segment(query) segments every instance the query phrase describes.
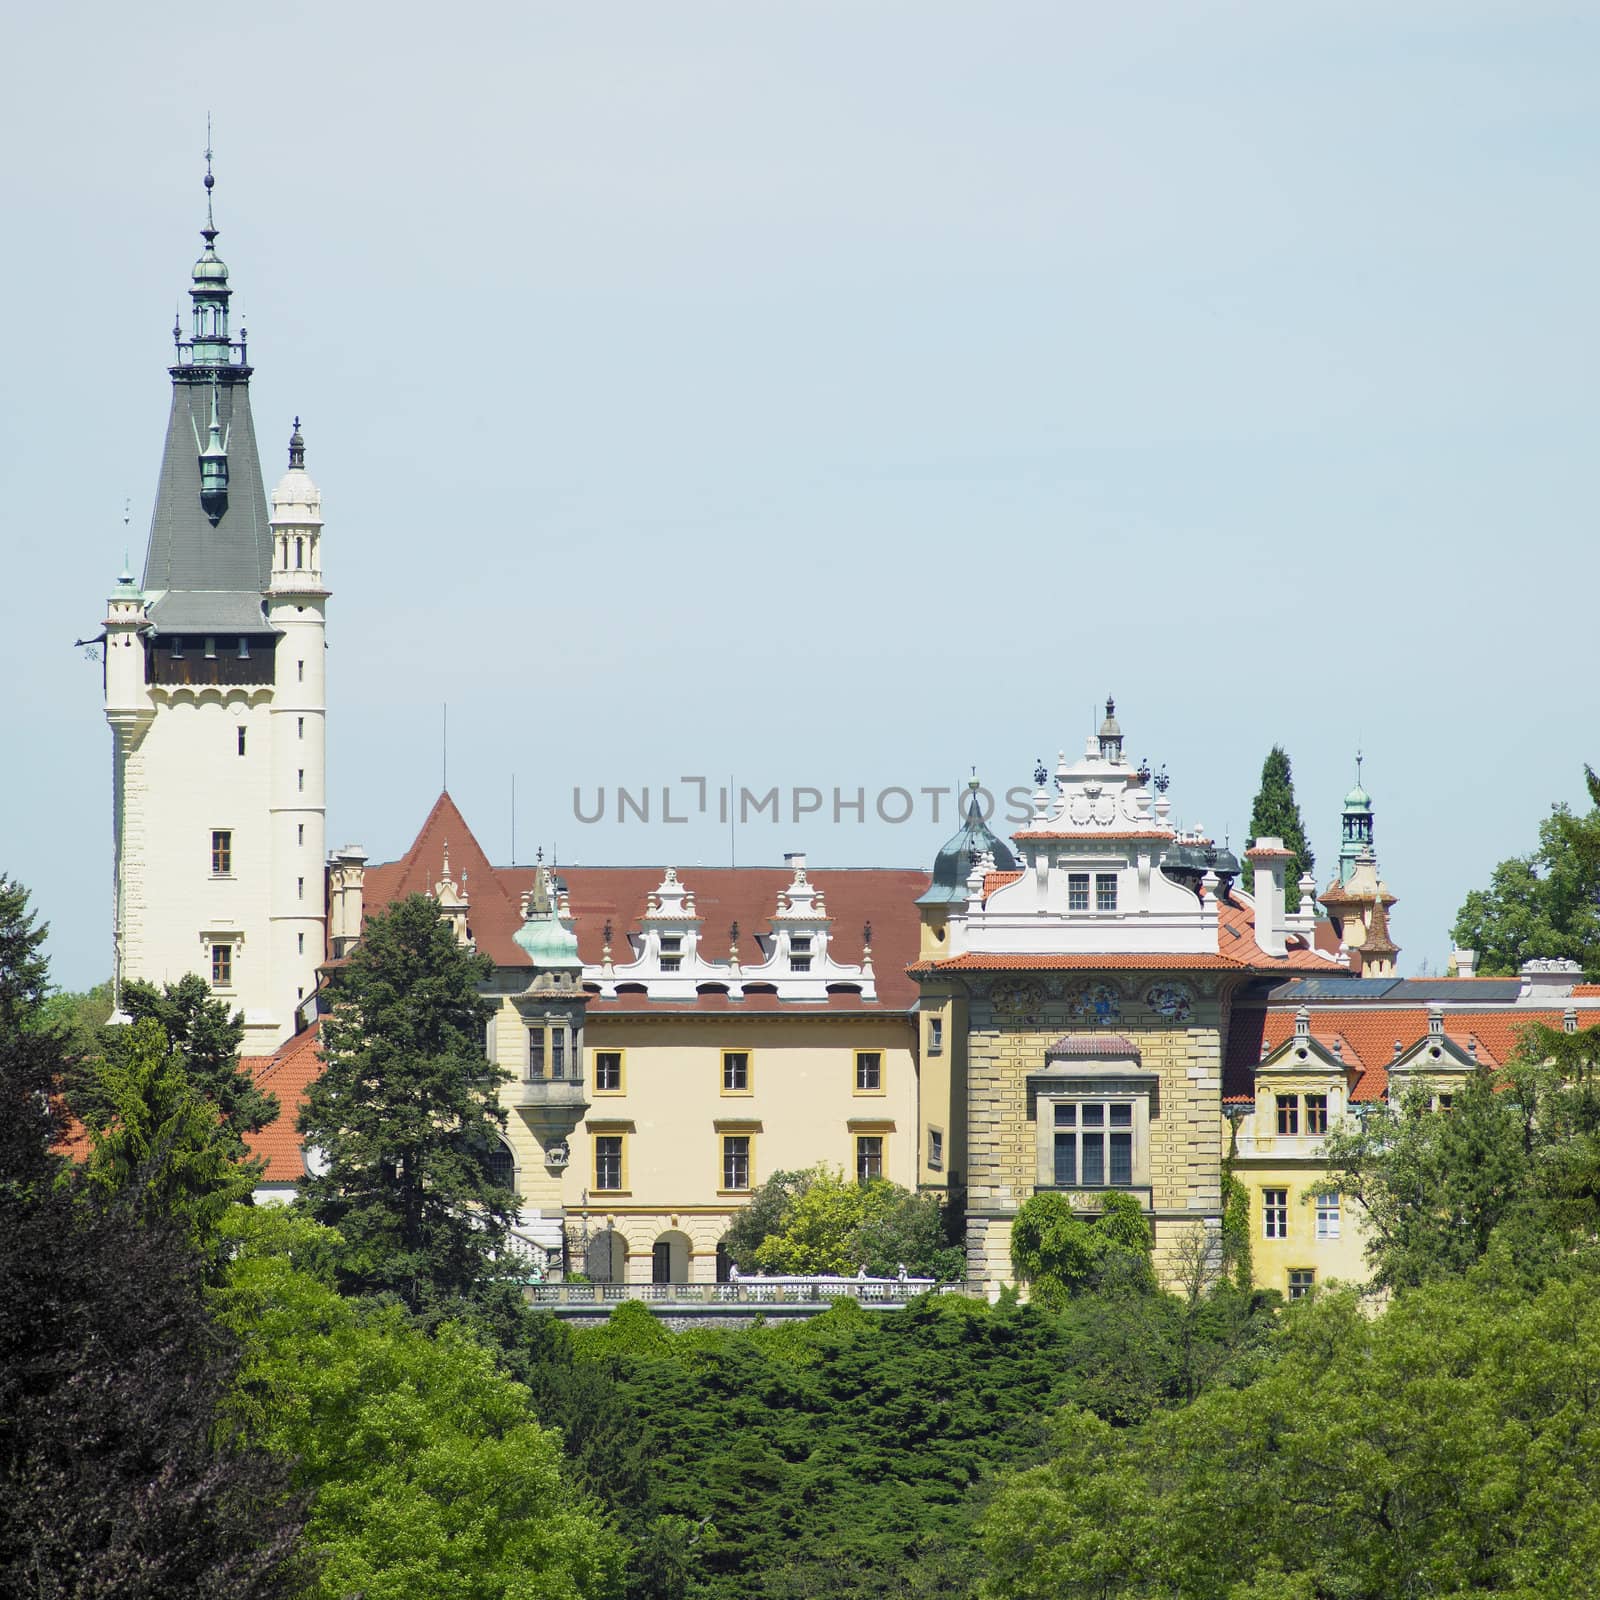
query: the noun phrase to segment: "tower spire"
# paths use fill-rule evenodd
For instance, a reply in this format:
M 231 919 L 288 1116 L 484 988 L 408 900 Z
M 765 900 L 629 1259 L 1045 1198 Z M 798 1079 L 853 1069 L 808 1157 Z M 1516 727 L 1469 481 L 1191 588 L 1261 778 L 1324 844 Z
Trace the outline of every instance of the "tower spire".
M 205 153 L 206 171 L 203 182 L 206 193 L 207 215 L 207 226 L 203 233 L 209 245 L 216 235 L 212 209 L 212 192 L 215 181 L 212 169 L 213 150 L 212 145 L 212 120 L 209 110 L 207 116 L 207 137 Z

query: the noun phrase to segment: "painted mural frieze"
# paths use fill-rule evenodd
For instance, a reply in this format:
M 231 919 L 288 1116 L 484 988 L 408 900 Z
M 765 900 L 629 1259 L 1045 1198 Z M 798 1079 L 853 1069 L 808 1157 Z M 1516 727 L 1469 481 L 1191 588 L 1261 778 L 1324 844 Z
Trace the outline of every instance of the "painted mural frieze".
M 1189 1018 L 1192 1007 L 1192 997 L 1187 987 L 1176 983 L 1158 983 L 1151 986 L 1144 996 L 1145 1004 L 1154 1012 L 1173 1021 L 1185 1021 Z
M 1119 990 L 1110 983 L 1100 982 L 1086 985 L 1076 990 L 1070 998 L 1070 1011 L 1073 1016 L 1104 1023 L 1121 1019 L 1121 996 Z

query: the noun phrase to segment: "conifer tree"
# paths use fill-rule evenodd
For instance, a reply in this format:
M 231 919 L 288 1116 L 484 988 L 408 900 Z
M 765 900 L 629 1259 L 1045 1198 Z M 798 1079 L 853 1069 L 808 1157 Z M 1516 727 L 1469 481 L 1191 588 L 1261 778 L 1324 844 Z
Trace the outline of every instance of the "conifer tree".
M 1253 802 L 1248 832 L 1250 844 L 1262 837 L 1279 837 L 1294 856 L 1287 866 L 1286 887 L 1286 909 L 1297 912 L 1300 905 L 1299 878 L 1308 873 L 1314 873 L 1314 855 L 1308 842 L 1294 791 L 1290 758 L 1281 746 L 1274 744 L 1263 764 L 1259 789 Z M 1247 860 L 1243 863 L 1242 888 L 1253 893 L 1254 873 L 1252 864 Z
M 236 1346 L 208 1315 L 203 1297 L 202 1262 L 177 1219 L 145 1204 L 144 1186 L 133 1182 L 111 1193 L 81 1179 L 58 1151 L 66 1129 L 59 1092 L 71 1051 L 64 1030 L 49 1017 L 42 938 L 20 886 L 0 877 L 0 1594 L 62 1600 L 91 1595 L 107 1600 L 275 1600 L 301 1590 L 295 1555 L 302 1512 L 287 1490 L 287 1467 L 233 1437 L 220 1414 L 238 1367 Z
M 348 1292 L 398 1295 L 414 1311 L 466 1294 L 497 1275 L 517 1197 L 491 1180 L 487 1157 L 497 1148 L 507 1117 L 495 1100 L 495 1087 L 508 1077 L 485 1057 L 484 1032 L 492 1007 L 478 992 L 493 967 L 489 958 L 462 946 L 432 900 L 418 894 L 367 920 L 361 941 L 332 983 L 331 1008 L 321 1024 L 325 1072 L 310 1090 L 298 1125 L 306 1143 L 326 1160 L 326 1171 L 306 1183 L 302 1196 L 315 1220 L 337 1228 L 346 1242 L 341 1281 Z

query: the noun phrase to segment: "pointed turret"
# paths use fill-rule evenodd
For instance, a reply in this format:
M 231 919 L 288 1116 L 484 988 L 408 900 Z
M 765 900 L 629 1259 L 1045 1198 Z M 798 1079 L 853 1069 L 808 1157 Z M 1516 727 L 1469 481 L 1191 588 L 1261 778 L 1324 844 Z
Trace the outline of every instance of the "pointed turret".
M 150 600 L 149 619 L 157 638 L 270 633 L 260 602 L 272 568 L 263 485 L 249 404 L 249 368 L 244 337 L 233 339 L 229 328 L 230 274 L 214 248 L 218 232 L 213 221 L 211 155 L 208 147 L 205 181 L 207 212 L 203 251 L 191 274 L 192 332 L 187 341 L 175 327 L 176 361 L 170 368 L 172 400 L 142 584 Z

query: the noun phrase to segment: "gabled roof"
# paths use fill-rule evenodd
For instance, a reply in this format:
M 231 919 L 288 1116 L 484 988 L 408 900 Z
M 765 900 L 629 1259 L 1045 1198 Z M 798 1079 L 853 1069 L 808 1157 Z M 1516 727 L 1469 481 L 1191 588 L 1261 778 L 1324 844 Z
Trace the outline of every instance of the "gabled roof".
M 441 794 L 402 860 L 367 868 L 363 900 L 368 914 L 411 893 L 431 893 L 440 873 L 446 841 L 456 884 L 463 886 L 469 906 L 467 921 L 477 947 L 505 968 L 526 968 L 530 962 L 513 937 L 522 924 L 521 895 L 532 887 L 536 868 L 492 866 L 449 794 Z M 831 995 L 825 1009 L 905 1010 L 918 994 L 905 972 L 918 949 L 919 921 L 915 903 L 930 881 L 927 871 L 901 868 L 807 869 L 807 880 L 823 893 L 830 923 L 829 951 L 842 964 L 862 961 L 864 925 L 872 927 L 872 956 L 878 1000 L 871 1003 L 853 995 Z M 693 890 L 706 948 L 720 957 L 726 954 L 730 924 L 739 923 L 741 961 L 752 966 L 757 960 L 756 936 L 769 932 L 780 894 L 795 878 L 791 867 L 684 867 L 679 876 Z M 626 933 L 636 926 L 663 875 L 663 865 L 627 867 L 560 866 L 550 869 L 567 887 L 582 960 L 591 967 L 602 962 L 605 924 L 611 923 L 613 962 L 630 960 Z M 756 993 L 731 1003 L 726 996 L 707 994 L 690 1001 L 669 1001 L 622 995 L 614 1001 L 590 999 L 591 1015 L 643 1011 L 653 1016 L 676 1010 L 745 1014 L 761 1009 L 788 1015 L 798 1009 L 824 1009 L 816 1002 L 780 1001 Z

